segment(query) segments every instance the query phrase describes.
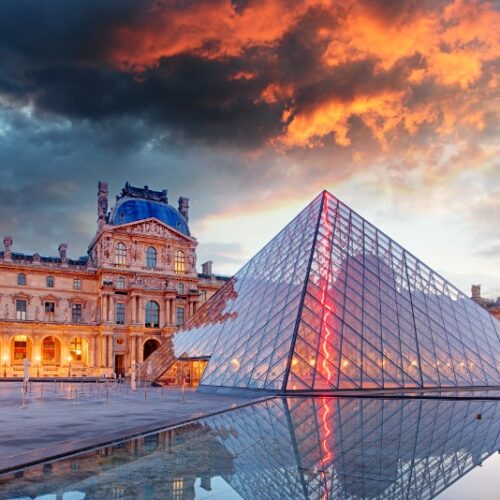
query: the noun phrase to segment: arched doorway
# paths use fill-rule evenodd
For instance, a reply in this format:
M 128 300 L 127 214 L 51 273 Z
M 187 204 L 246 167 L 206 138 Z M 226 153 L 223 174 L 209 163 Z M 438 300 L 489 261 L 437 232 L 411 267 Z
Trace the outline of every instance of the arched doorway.
M 143 348 L 143 360 L 145 360 L 160 346 L 159 341 L 158 341 L 154 339 L 149 339 L 144 343 Z
M 43 339 L 42 344 L 42 353 L 41 358 L 43 365 L 56 365 L 60 363 L 60 357 L 61 349 L 59 340 L 53 336 L 48 336 Z
M 12 365 L 22 365 L 25 358 L 31 359 L 31 352 L 32 344 L 30 339 L 25 335 L 17 335 L 13 338 L 12 345 Z

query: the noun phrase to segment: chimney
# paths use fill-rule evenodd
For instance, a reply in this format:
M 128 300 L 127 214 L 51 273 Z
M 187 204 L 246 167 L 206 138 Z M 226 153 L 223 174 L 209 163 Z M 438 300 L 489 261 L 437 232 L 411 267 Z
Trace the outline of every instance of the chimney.
M 202 274 L 208 276 L 212 276 L 212 269 L 213 261 L 210 260 L 202 264 Z
M 12 237 L 10 236 L 5 236 L 3 241 L 4 243 L 4 260 L 10 261 L 11 259 L 11 248 L 13 241 Z
M 472 285 L 471 288 L 471 298 L 474 299 L 481 299 L 481 285 Z
M 100 228 L 106 223 L 108 208 L 108 195 L 109 191 L 107 182 L 99 181 L 98 184 L 98 191 L 97 210 L 98 218 L 97 220 L 98 228 Z
M 183 197 L 179 197 L 178 201 L 179 205 L 179 209 L 178 207 L 179 212 L 183 215 L 187 222 L 188 220 L 189 222 L 189 198 Z
M 60 258 L 63 264 L 67 262 L 67 247 L 68 247 L 67 243 L 60 243 L 59 248 L 58 246 L 59 255 Z

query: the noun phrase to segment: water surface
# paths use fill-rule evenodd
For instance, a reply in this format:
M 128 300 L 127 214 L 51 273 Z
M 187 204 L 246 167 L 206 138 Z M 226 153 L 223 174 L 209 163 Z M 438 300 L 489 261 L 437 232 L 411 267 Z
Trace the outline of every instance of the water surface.
M 500 486 L 497 474 L 481 474 L 480 465 L 500 447 L 500 401 L 423 399 L 317 398 L 277 398 L 203 419 L 193 423 L 41 465 L 0 477 L 0 498 L 33 498 L 50 495 L 43 498 L 84 499 L 181 499 L 204 498 L 283 499 L 384 498 L 393 499 L 446 497 L 446 490 L 459 492 L 467 491 L 468 477 L 480 484 L 483 496 L 494 498 Z

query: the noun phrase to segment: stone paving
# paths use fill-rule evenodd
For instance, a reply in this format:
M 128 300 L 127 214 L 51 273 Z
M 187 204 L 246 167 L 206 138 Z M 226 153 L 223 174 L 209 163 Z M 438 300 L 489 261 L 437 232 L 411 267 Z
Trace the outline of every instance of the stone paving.
M 0 473 L 48 458 L 114 441 L 123 438 L 183 423 L 204 416 L 251 403 L 258 399 L 198 393 L 191 389 L 142 387 L 133 392 L 126 384 L 32 382 L 26 397 L 22 397 L 21 382 L 2 382 L 0 386 Z

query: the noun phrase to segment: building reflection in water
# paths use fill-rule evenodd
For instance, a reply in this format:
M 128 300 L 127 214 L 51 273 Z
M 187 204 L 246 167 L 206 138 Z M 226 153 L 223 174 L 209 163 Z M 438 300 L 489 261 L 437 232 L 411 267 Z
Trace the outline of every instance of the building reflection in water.
M 248 499 L 308 498 L 315 499 L 352 498 L 433 498 L 480 463 L 499 448 L 500 402 L 479 400 L 311 398 L 277 398 L 204 419 L 199 422 L 52 463 L 33 467 L 21 473 L 0 477 L 1 498 L 35 497 L 44 494 L 62 495 L 68 491 L 85 493 L 85 498 L 194 499 L 198 487 L 218 493 L 211 479 L 222 478 L 235 495 Z

